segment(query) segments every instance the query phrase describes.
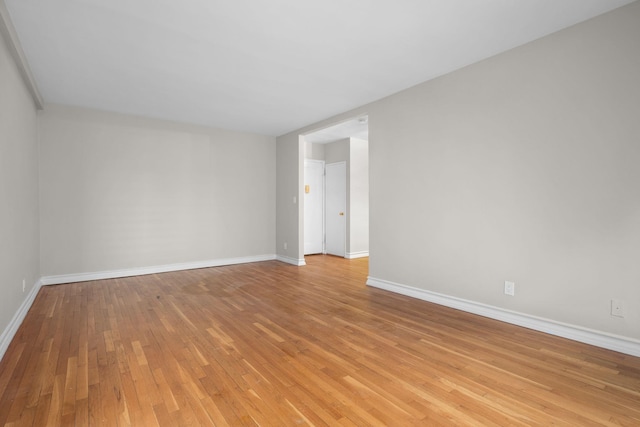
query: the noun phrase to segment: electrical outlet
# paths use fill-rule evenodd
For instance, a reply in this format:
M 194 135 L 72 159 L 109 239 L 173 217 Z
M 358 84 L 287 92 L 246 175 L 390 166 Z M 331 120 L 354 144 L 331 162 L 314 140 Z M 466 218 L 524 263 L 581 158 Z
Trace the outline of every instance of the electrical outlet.
M 287 250 L 288 244 L 287 246 L 287 242 L 283 242 L 285 243 L 283 244 L 284 250 Z
M 514 282 L 506 281 L 504 283 L 504 293 L 507 295 L 514 296 L 515 294 L 515 284 Z
M 25 292 L 26 288 L 26 281 L 27 280 L 23 279 L 22 284 L 22 289 L 23 293 Z
M 620 317 L 624 317 L 624 313 L 623 304 L 621 300 L 613 299 L 611 301 L 611 315 L 613 316 Z

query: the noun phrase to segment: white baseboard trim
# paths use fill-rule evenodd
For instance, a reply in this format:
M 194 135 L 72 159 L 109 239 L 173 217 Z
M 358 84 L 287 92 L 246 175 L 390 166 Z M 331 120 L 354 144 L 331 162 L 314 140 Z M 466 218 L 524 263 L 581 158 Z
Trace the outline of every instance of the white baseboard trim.
M 534 316 L 512 311 L 497 307 L 421 289 L 376 278 L 369 276 L 366 283 L 367 285 L 411 297 L 501 321 L 580 342 L 604 348 L 633 356 L 640 357 L 640 341 L 631 338 L 620 336 Z
M 1 361 L 10 344 L 27 314 L 33 303 L 42 285 L 41 279 L 33 285 L 33 287 L 11 320 L 9 324 L 5 329 L 0 336 L 0 359 Z
M 346 259 L 353 259 L 367 257 L 369 256 L 369 251 L 362 251 L 358 252 L 347 252 L 345 256 Z
M 276 256 L 272 254 L 263 255 L 202 261 L 136 268 L 117 270 L 81 273 L 62 275 L 46 276 L 41 278 L 42 285 L 51 285 L 86 281 L 118 278 L 125 277 L 160 273 L 194 269 L 205 268 L 264 261 L 275 260 Z
M 297 266 L 305 266 L 306 264 L 304 258 L 300 259 L 293 258 L 281 255 L 276 255 L 276 260 L 290 264 Z

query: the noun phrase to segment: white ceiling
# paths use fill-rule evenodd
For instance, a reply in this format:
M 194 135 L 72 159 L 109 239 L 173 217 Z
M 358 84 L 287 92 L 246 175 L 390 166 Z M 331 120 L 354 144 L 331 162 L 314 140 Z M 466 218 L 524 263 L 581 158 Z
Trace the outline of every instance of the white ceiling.
M 280 135 L 402 90 L 631 2 L 627 0 L 226 0 L 4 0 L 35 78 L 45 102 L 88 107 L 270 135 Z

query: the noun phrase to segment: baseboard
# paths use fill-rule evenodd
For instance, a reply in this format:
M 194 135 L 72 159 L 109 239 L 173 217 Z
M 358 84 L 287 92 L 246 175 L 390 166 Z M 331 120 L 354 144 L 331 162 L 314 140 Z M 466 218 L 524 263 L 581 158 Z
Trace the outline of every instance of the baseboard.
M 62 275 L 46 276 L 41 278 L 42 285 L 49 285 L 87 281 L 118 278 L 185 270 L 204 268 L 264 261 L 275 260 L 276 256 L 272 254 L 263 255 L 202 261 L 136 268 L 117 270 L 81 273 Z
M 353 259 L 367 257 L 369 256 L 369 251 L 361 251 L 357 252 L 347 252 L 345 256 L 346 259 Z
M 306 264 L 304 258 L 300 259 L 293 258 L 281 255 L 276 255 L 276 260 L 290 264 L 297 266 L 305 266 Z
M 0 359 L 1 361 L 10 344 L 27 314 L 35 299 L 42 285 L 41 279 L 33 285 L 33 287 L 15 314 L 6 328 L 0 336 Z
M 630 338 L 615 335 L 574 325 L 567 324 L 547 319 L 507 310 L 501 308 L 454 297 L 425 290 L 376 278 L 369 276 L 366 283 L 370 286 L 460 310 L 535 330 L 580 342 L 635 356 L 640 358 L 640 341 Z

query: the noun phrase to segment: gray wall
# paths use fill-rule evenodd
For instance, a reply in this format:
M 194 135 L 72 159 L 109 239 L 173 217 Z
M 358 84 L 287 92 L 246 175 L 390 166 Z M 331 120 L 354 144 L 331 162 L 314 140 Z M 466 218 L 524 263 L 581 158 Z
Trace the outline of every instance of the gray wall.
M 351 138 L 349 146 L 349 162 L 348 166 L 349 170 L 348 208 L 349 216 L 349 238 L 348 255 L 354 256 L 365 255 L 369 252 L 369 184 L 368 141 L 362 140 L 355 138 Z
M 27 297 L 29 292 L 40 277 L 39 266 L 38 174 L 37 137 L 37 117 L 36 108 L 31 95 L 24 83 L 2 35 L 0 34 L 0 204 L 0 333 L 6 330 L 11 320 Z M 23 278 L 26 284 L 25 293 L 22 289 Z
M 349 151 L 350 139 L 346 138 L 341 140 L 326 144 L 324 144 L 325 161 L 327 165 L 328 164 L 340 162 L 346 162 L 348 167 L 349 159 Z
M 179 263 L 273 254 L 275 247 L 275 138 L 265 136 L 192 126 L 83 109 L 48 105 L 40 117 L 41 254 L 43 276 L 124 269 Z
M 638 193 L 640 166 L 640 3 L 638 2 L 384 99 L 281 137 L 285 138 L 365 113 L 369 115 L 370 191 L 370 273 L 371 277 L 633 339 L 640 339 L 640 200 Z M 610 316 L 610 298 L 625 301 L 625 318 Z M 503 295 L 504 280 L 516 282 L 516 297 Z
M 276 234 L 276 254 L 280 259 L 291 263 L 300 264 L 304 263 L 303 220 L 303 204 L 299 201 L 303 200 L 304 158 L 305 144 L 296 132 L 277 138 L 276 183 L 276 207 L 277 211 Z
M 325 144 L 317 143 L 305 142 L 305 156 L 304 154 L 305 159 L 320 160 L 325 160 Z

